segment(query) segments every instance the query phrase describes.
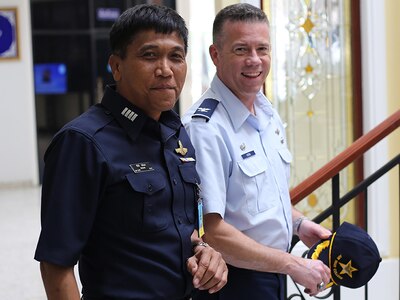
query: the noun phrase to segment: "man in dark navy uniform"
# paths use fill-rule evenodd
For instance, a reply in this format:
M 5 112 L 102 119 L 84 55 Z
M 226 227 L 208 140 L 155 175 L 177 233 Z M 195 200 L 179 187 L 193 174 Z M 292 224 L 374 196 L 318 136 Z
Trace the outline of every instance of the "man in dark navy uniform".
M 214 293 L 222 288 L 227 280 L 227 268 L 222 256 L 201 240 L 202 228 L 201 200 L 198 195 L 200 181 L 195 169 L 194 150 L 177 114 L 172 109 L 180 94 L 186 75 L 187 30 L 183 19 L 172 9 L 160 6 L 139 5 L 125 11 L 113 25 L 110 33 L 111 55 L 109 61 L 116 86 L 108 86 L 101 102 L 62 128 L 53 139 L 45 155 L 45 167 L 42 192 L 42 229 L 34 258 L 40 262 L 41 272 L 48 299 L 80 299 L 80 294 L 74 274 L 74 265 L 79 261 L 79 273 L 82 284 L 82 293 L 85 300 L 102 299 L 188 299 L 194 287 Z

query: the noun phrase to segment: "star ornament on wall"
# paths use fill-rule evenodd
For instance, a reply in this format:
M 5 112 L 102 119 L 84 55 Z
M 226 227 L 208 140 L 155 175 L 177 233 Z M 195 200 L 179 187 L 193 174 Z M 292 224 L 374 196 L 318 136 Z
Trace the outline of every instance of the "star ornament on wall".
M 341 276 L 343 274 L 347 274 L 351 279 L 352 277 L 352 273 L 356 271 L 358 271 L 359 270 L 355 268 L 350 264 L 352 263 L 351 260 L 346 264 L 342 263 L 339 263 L 342 268 L 342 271 L 340 272 Z

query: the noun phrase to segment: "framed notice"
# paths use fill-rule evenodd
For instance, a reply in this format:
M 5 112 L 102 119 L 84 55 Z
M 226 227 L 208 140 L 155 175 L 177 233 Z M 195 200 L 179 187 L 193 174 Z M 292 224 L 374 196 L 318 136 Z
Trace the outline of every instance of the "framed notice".
M 7 59 L 15 59 L 19 57 L 18 42 L 17 14 L 17 8 L 4 8 L 0 7 L 0 60 Z

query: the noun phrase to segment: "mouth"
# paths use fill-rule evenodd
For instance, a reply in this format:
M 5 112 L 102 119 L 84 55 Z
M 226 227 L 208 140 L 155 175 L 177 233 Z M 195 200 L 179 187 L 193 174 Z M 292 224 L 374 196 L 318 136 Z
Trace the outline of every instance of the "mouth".
M 165 85 L 158 85 L 160 86 L 155 86 L 150 89 L 154 90 L 175 90 L 175 86 Z
M 251 78 L 256 78 L 260 76 L 261 76 L 262 72 L 243 72 L 241 73 L 244 77 Z

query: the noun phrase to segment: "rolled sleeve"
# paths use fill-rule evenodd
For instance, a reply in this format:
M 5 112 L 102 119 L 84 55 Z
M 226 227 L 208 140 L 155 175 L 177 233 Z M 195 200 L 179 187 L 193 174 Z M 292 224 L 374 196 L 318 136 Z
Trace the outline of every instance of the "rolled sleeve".
M 196 151 L 197 164 L 196 165 L 197 171 L 201 179 L 201 197 L 203 198 L 204 208 L 204 214 L 213 213 L 217 213 L 224 217 L 225 213 L 227 192 L 229 173 L 230 171 L 228 167 L 232 163 L 229 159 L 230 155 L 226 148 L 225 144 L 216 130 L 210 123 L 205 123 L 201 121 L 194 121 L 185 125 L 192 142 Z

